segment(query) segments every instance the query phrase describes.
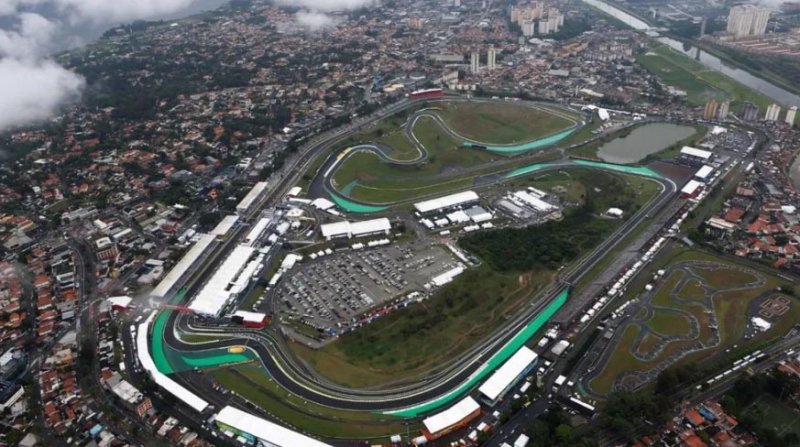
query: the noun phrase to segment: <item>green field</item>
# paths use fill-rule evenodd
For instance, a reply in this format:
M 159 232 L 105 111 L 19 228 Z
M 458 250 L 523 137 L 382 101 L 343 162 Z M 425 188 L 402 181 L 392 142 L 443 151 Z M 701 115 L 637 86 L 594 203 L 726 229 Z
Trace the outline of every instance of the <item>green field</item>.
M 751 415 L 761 422 L 761 427 L 767 429 L 774 429 L 778 434 L 782 436 L 788 433 L 794 433 L 800 436 L 800 417 L 796 410 L 769 394 L 764 394 L 744 410 L 744 414 Z
M 410 428 L 398 418 L 370 412 L 341 410 L 313 403 L 291 393 L 275 383 L 261 367 L 252 364 L 234 367 L 218 369 L 209 373 L 214 380 L 225 388 L 246 398 L 276 418 L 296 429 L 303 432 L 311 433 L 315 436 L 338 438 L 387 438 L 393 434 L 404 433 L 409 429 L 417 430 L 416 424 L 411 424 Z
M 774 102 L 764 95 L 753 90 L 716 71 L 707 68 L 700 63 L 661 44 L 653 44 L 647 53 L 640 53 L 636 58 L 639 63 L 666 83 L 687 92 L 687 99 L 691 104 L 702 105 L 709 99 L 730 99 L 732 110 L 739 110 L 743 105 L 743 101 L 750 101 L 758 105 L 761 110 L 765 110 L 767 106 Z
M 427 301 L 394 313 L 356 331 L 316 351 L 298 344 L 291 345 L 297 354 L 317 371 L 322 373 L 335 382 L 354 387 L 370 387 L 401 380 L 410 380 L 433 369 L 472 346 L 517 312 L 543 287 L 551 283 L 553 272 L 552 267 L 526 265 L 512 273 L 493 270 L 486 264 L 480 268 L 468 271 Z M 573 202 L 575 207 L 591 202 L 595 210 L 602 211 L 608 206 L 619 206 L 626 210 L 626 216 L 630 216 L 643 204 L 653 198 L 657 191 L 657 185 L 650 180 L 634 176 L 581 168 L 571 168 L 562 172 L 553 171 L 511 181 L 513 187 L 532 185 L 548 191 L 555 189 L 563 190 Z M 612 230 L 620 221 L 604 221 Z M 539 264 L 547 261 L 543 256 L 535 259 Z M 585 251 L 588 247 L 584 244 L 578 249 Z
M 388 204 L 466 189 L 472 186 L 475 177 L 509 169 L 523 162 L 484 149 L 465 146 L 465 141 L 450 134 L 431 115 L 420 115 L 414 122 L 412 132 L 427 152 L 427 159 L 419 159 L 423 154 L 409 139 L 403 126 L 409 123 L 410 111 L 404 111 L 380 121 L 349 138 L 339 145 L 345 158 L 332 174 L 331 183 L 341 195 L 363 203 L 376 204 Z M 428 114 L 437 114 L 452 130 L 465 138 L 473 138 L 479 142 L 529 142 L 569 129 L 581 116 L 573 112 L 542 106 L 529 107 L 507 102 L 442 102 L 426 109 Z M 523 163 L 534 163 L 557 159 L 557 155 L 552 151 L 541 150 L 538 155 L 526 157 Z M 367 148 L 358 145 L 380 144 L 388 161 Z M 317 173 L 318 163 L 304 177 L 309 181 Z
M 436 112 L 454 132 L 468 139 L 481 143 L 500 145 L 515 144 L 535 140 L 553 134 L 571 127 L 580 117 L 576 114 L 548 107 L 533 108 L 520 105 L 516 105 L 512 102 L 453 102 L 442 105 L 441 110 Z
M 317 351 L 310 350 L 297 344 L 291 345 L 313 368 L 335 382 L 352 387 L 371 387 L 402 379 L 408 379 L 427 373 L 466 350 L 487 336 L 529 302 L 537 292 L 552 281 L 552 271 L 539 271 L 520 274 L 494 272 L 485 266 L 464 273 L 455 281 L 445 286 L 432 298 L 424 302 L 393 313 L 351 333 Z
M 599 374 L 591 379 L 588 384 L 593 391 L 602 394 L 608 393 L 615 379 L 625 372 L 650 370 L 662 361 L 684 349 L 695 350 L 675 363 L 705 362 L 704 366 L 709 367 L 724 361 L 722 353 L 737 344 L 737 352 L 750 350 L 770 340 L 784 335 L 800 318 L 800 304 L 793 300 L 789 311 L 774 322 L 772 328 L 748 340 L 742 339 L 748 320 L 748 305 L 765 292 L 776 289 L 783 281 L 767 272 L 755 271 L 742 272 L 740 267 L 732 261 L 702 251 L 679 248 L 671 248 L 661 256 L 661 261 L 652 264 L 648 270 L 650 272 L 686 261 L 707 261 L 720 265 L 720 269 L 714 271 L 704 267 L 691 267 L 693 271 L 704 279 L 702 285 L 722 288 L 713 295 L 713 311 L 716 317 L 720 342 L 717 346 L 711 346 L 714 336 L 711 319 L 701 301 L 706 298 L 704 289 L 698 281 L 690 281 L 684 286 L 677 288 L 684 273 L 673 270 L 659 283 L 651 300 L 656 315 L 644 324 L 665 336 L 683 336 L 684 339 L 669 341 L 661 352 L 651 361 L 640 361 L 631 352 L 646 353 L 659 342 L 648 336 L 642 341 L 649 346 L 634 345 L 641 328 L 636 324 L 628 323 L 617 330 L 624 331 L 618 343 L 610 348 L 613 352 Z M 698 323 L 699 335 L 692 339 L 685 339 L 689 326 L 689 320 L 686 315 L 675 312 L 658 311 L 659 307 L 688 312 Z M 646 271 L 628 289 L 628 294 L 622 299 L 630 299 L 641 293 L 645 282 L 652 277 Z M 764 284 L 753 288 L 743 289 L 738 287 L 754 283 L 758 275 L 764 278 Z M 671 297 L 672 292 L 690 301 L 686 303 L 677 302 Z M 693 347 L 700 341 L 708 348 L 697 350 Z

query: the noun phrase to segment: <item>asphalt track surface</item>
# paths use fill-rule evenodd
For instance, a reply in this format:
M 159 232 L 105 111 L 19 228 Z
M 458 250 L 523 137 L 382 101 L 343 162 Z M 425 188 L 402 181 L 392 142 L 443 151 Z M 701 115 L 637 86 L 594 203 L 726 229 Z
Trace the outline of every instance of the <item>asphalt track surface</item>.
M 278 384 L 293 393 L 308 400 L 331 407 L 355 410 L 388 410 L 405 408 L 427 402 L 445 394 L 466 381 L 493 354 L 560 294 L 568 284 L 576 283 L 594 265 L 633 229 L 675 197 L 676 185 L 668 179 L 652 179 L 662 184 L 661 193 L 621 226 L 587 256 L 567 269 L 562 276 L 563 282 L 548 290 L 535 306 L 529 306 L 528 311 L 517 316 L 465 355 L 455 360 L 437 376 L 423 380 L 419 383 L 391 390 L 352 390 L 323 383 L 309 371 L 297 366 L 281 350 L 280 344 L 262 335 L 258 336 L 241 330 L 230 338 L 200 345 L 185 343 L 175 337 L 174 329 L 180 316 L 178 312 L 171 312 L 164 335 L 167 345 L 179 351 L 200 352 L 210 349 L 244 345 L 256 352 L 268 372 Z M 304 153 L 291 170 L 265 202 L 276 200 L 304 171 L 309 163 L 324 150 L 353 131 L 336 133 L 333 137 L 317 143 Z M 544 169 L 563 169 L 572 165 L 568 162 L 555 162 Z M 394 111 L 375 118 L 380 119 L 407 106 L 407 104 L 387 109 Z M 196 283 L 189 287 L 188 298 L 193 295 L 200 283 Z M 503 175 L 485 180 L 489 182 L 503 182 Z M 236 244 L 226 244 L 221 253 L 230 250 Z

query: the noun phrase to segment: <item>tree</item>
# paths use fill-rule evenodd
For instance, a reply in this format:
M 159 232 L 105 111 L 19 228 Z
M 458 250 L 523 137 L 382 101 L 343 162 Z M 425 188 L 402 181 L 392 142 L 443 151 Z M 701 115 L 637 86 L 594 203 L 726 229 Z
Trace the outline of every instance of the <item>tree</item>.
M 555 431 L 556 437 L 559 443 L 563 443 L 567 442 L 570 438 L 572 434 L 572 427 L 566 424 L 561 424 L 556 427 Z

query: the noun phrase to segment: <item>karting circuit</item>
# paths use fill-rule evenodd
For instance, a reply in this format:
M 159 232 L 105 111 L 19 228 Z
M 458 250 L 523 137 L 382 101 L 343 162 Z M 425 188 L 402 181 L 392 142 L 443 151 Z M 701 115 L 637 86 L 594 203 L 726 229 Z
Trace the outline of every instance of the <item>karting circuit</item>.
M 258 184 L 208 237 L 202 236 L 151 294 L 152 305 L 124 338 L 137 348 L 126 351 L 126 360 L 192 409 L 206 415 L 229 405 L 228 389 L 249 403 L 245 410 L 298 428 L 314 436 L 355 438 L 382 436 L 412 424 L 429 440 L 442 436 L 453 427 L 440 424 L 448 411 L 473 413 L 473 398 L 494 405 L 512 385 L 539 362 L 536 355 L 516 367 L 534 337 L 552 329 L 554 315 L 582 307 L 572 295 L 573 286 L 602 268 L 602 260 L 635 230 L 666 220 L 653 217 L 681 205 L 676 181 L 652 167 L 607 164 L 599 161 L 563 158 L 563 147 L 592 117 L 552 104 L 453 97 L 407 101 L 349 130 L 310 144 L 289 175 L 273 188 Z M 379 327 L 393 320 L 395 329 L 406 327 L 409 314 L 446 307 L 446 296 L 472 276 L 494 287 L 510 287 L 503 314 L 492 318 L 453 316 L 452 324 L 441 318 L 429 328 L 482 324 L 479 338 L 453 340 L 458 348 L 422 369 L 409 359 L 394 377 L 345 364 L 338 369 L 357 371 L 352 378 L 321 375 L 318 361 L 342 360 L 329 354 L 343 348 L 355 352 L 362 333 L 380 335 Z M 459 234 L 474 232 L 471 222 L 491 235 L 495 227 L 529 232 L 536 239 L 539 225 L 576 247 L 563 256 L 563 264 L 523 264 L 511 268 L 484 252 L 481 259 L 463 249 Z M 484 382 L 500 389 L 474 393 Z M 358 222 L 362 214 L 379 214 L 380 218 Z M 416 230 L 397 239 L 397 227 Z M 224 426 L 237 432 L 253 433 L 226 422 Z M 576 235 L 563 233 L 564 224 Z M 225 420 L 232 410 L 217 415 Z

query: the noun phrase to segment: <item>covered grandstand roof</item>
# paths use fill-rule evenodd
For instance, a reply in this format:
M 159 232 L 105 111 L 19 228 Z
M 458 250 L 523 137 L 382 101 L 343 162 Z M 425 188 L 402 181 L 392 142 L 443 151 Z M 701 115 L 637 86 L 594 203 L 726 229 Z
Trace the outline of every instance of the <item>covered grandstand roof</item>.
M 273 445 L 281 447 L 294 447 L 298 446 L 309 447 L 330 447 L 329 445 L 294 431 L 231 406 L 225 406 L 216 416 L 217 422 L 234 428 L 267 442 L 269 445 Z
M 523 346 L 496 371 L 478 390 L 491 401 L 496 400 L 525 370 L 537 358 L 537 354 L 528 348 Z
M 710 159 L 713 155 L 713 153 L 708 151 L 703 150 L 687 146 L 684 146 L 680 151 L 682 155 L 688 155 L 694 157 L 705 159 Z
M 451 207 L 479 200 L 478 194 L 470 190 L 441 197 L 420 202 L 413 204 L 416 210 L 421 213 L 425 213 L 437 210 Z
M 154 362 L 150 354 L 148 344 L 148 328 L 158 311 L 153 311 L 144 322 L 139 325 L 138 329 L 136 342 L 137 346 L 137 355 L 142 368 L 150 374 L 154 382 L 166 391 L 172 394 L 190 407 L 199 412 L 203 412 L 208 406 L 208 402 L 188 390 L 159 371 Z
M 471 397 L 468 396 L 448 409 L 442 412 L 429 417 L 423 420 L 423 424 L 430 433 L 434 434 L 460 423 L 474 413 L 480 410 L 480 405 Z
M 695 174 L 694 176 L 701 179 L 705 180 L 706 179 L 711 175 L 714 170 L 714 168 L 710 166 L 706 165 L 705 165 L 699 169 Z
M 388 218 L 380 218 L 365 221 L 355 222 L 344 221 L 321 225 L 321 231 L 324 237 L 328 238 L 341 237 L 356 237 L 383 232 L 387 232 L 391 230 L 391 223 Z
M 159 283 L 149 295 L 153 297 L 162 298 L 166 296 L 176 283 L 215 240 L 215 236 L 210 234 L 200 234 L 198 239 L 192 247 Z
M 266 217 L 258 220 L 256 224 L 252 226 L 246 237 L 245 241 L 251 245 L 259 238 L 271 221 L 271 219 Z
M 263 313 L 251 312 L 247 311 L 237 310 L 232 316 L 241 317 L 244 321 L 251 322 L 262 322 L 268 316 Z
M 258 198 L 264 191 L 269 183 L 266 182 L 257 182 L 254 186 L 248 193 L 239 203 L 237 206 L 237 211 L 245 211 L 249 209 L 255 202 Z
M 222 219 L 210 233 L 217 236 L 225 236 L 239 219 L 239 215 L 227 215 Z
M 230 286 L 239 276 L 256 250 L 252 247 L 240 245 L 233 249 L 226 259 L 217 269 L 208 281 L 192 301 L 189 307 L 193 312 L 204 315 L 216 316 L 228 302 L 231 296 Z

